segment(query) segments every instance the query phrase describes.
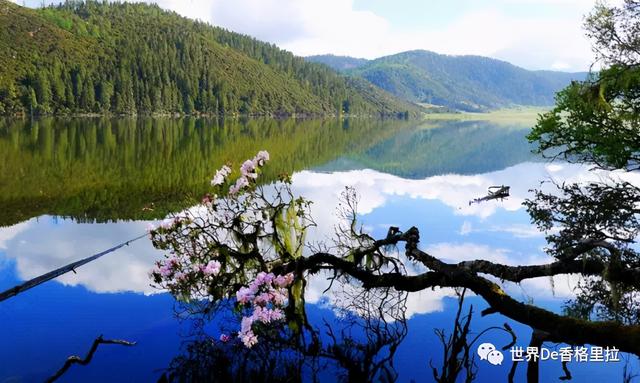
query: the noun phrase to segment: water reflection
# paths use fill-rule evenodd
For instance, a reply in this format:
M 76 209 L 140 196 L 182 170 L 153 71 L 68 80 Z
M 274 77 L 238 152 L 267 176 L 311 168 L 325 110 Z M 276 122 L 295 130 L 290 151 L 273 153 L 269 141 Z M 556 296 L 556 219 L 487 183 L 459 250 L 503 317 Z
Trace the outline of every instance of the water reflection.
M 272 164 L 265 173 L 264 180 L 273 180 L 282 172 L 288 173 L 322 164 L 346 153 L 361 151 L 411 125 L 416 122 L 372 120 L 355 120 L 347 124 L 338 120 L 272 120 L 224 121 L 187 118 L 182 119 L 86 119 L 0 120 L 0 225 L 9 225 L 44 214 L 72 217 L 78 221 L 99 222 L 126 219 L 153 219 L 189 206 L 204 193 L 213 171 L 226 162 L 238 162 L 264 148 L 272 152 Z
M 395 354 L 408 333 L 405 311 L 406 293 L 398 293 L 388 288 L 351 294 L 344 297 L 349 300 L 348 311 L 338 313 L 326 312 L 310 306 L 308 314 L 309 322 L 301 334 L 283 330 L 279 331 L 269 331 L 260 336 L 261 340 L 250 351 L 235 337 L 222 341 L 214 336 L 216 330 L 200 328 L 192 339 L 186 342 L 180 355 L 173 359 L 162 379 L 173 382 L 243 382 L 290 382 L 313 381 L 366 382 L 378 381 L 385 382 L 397 381 L 399 374 L 394 365 Z M 225 319 L 216 323 L 220 328 L 237 326 L 231 314 Z M 384 310 L 389 320 L 378 320 L 378 313 Z M 350 314 L 358 311 L 358 315 Z
M 528 223 L 528 217 L 520 204 L 529 194 L 528 190 L 538 185 L 538 180 L 548 177 L 571 182 L 593 180 L 604 176 L 577 165 L 549 165 L 542 163 L 523 163 L 500 171 L 469 176 L 455 175 L 434 176 L 419 180 L 411 180 L 371 170 L 325 173 L 302 171 L 293 175 L 293 191 L 314 201 L 312 212 L 319 227 L 309 233 L 309 241 L 322 241 L 331 236 L 338 219 L 335 213 L 341 192 L 347 186 L 354 186 L 360 195 L 361 221 L 374 236 L 382 237 L 390 225 L 407 228 L 415 224 L 425 235 L 422 245 L 426 251 L 446 261 L 485 259 L 506 264 L 531 264 L 547 262 L 551 259 L 541 251 L 544 241 L 540 232 Z M 149 223 L 141 221 L 95 224 L 78 224 L 73 220 L 45 216 L 0 229 L 0 248 L 4 253 L 4 258 L 13 261 L 18 278 L 25 280 L 110 247 L 145 231 Z M 56 280 L 67 285 L 82 285 L 95 293 L 130 291 L 148 294 L 156 291 L 149 286 L 148 273 L 161 254 L 145 239 L 97 261 L 84 266 L 75 274 L 70 273 Z M 573 281 L 558 275 L 554 290 L 549 290 L 549 279 L 532 280 L 514 288 L 516 293 L 560 298 L 572 296 Z M 452 295 L 448 289 L 411 294 L 408 303 L 408 315 L 442 310 L 441 298 Z M 484 192 L 488 186 L 500 183 L 512 185 L 512 197 L 503 202 L 494 201 L 469 206 L 468 201 Z M 327 281 L 318 276 L 308 290 L 308 302 L 319 303 L 329 298 L 323 294 Z
M 503 126 L 474 122 L 413 123 L 380 121 L 305 121 L 224 122 L 186 119 L 182 120 L 104 120 L 78 121 L 44 120 L 0 125 L 0 225 L 10 225 L 0 229 L 0 289 L 104 249 L 144 232 L 147 221 L 191 206 L 206 188 L 211 172 L 226 161 L 239 161 L 265 147 L 273 153 L 267 180 L 284 171 L 293 173 L 294 191 L 316 202 L 311 209 L 319 227 L 308 238 L 319 242 L 329 236 L 337 218 L 334 213 L 340 192 L 349 184 L 360 193 L 361 222 L 374 237 L 383 237 L 390 225 L 421 228 L 423 249 L 447 261 L 485 259 L 507 264 L 532 264 L 550 261 L 543 253 L 544 238 L 530 223 L 521 203 L 542 178 L 584 182 L 608 176 L 576 165 L 521 162 L 531 158 L 523 138 L 526 131 L 522 126 Z M 70 381 L 113 381 L 115 377 L 145 381 L 159 378 L 158 368 L 176 365 L 169 360 L 200 354 L 176 355 L 178 344 L 170 297 L 158 293 L 149 286 L 148 272 L 161 255 L 143 240 L 29 292 L 0 306 L 1 339 L 17 347 L 0 350 L 0 359 L 10 361 L 0 369 L 0 380 L 12 375 L 36 381 L 59 368 L 61 358 L 80 352 L 99 334 L 141 340 L 139 349 L 107 353 L 103 363 L 98 358 L 90 368 L 70 372 Z M 442 350 L 432 334 L 433 327 L 450 328 L 456 305 L 452 289 L 437 289 L 407 295 L 405 313 L 411 333 L 399 347 L 394 362 L 400 381 L 423 380 L 430 374 L 428 359 Z M 565 299 L 574 295 L 575 277 L 558 277 L 505 285 L 508 293 L 525 301 L 534 300 L 557 312 Z M 320 275 L 313 278 L 306 292 L 311 319 L 334 318 L 342 296 L 324 294 L 328 282 Z M 512 196 L 503 202 L 493 201 L 469 206 L 467 201 L 485 194 L 489 185 L 510 184 Z M 573 373 L 576 379 L 601 376 L 603 382 L 612 375 L 595 365 Z M 43 359 L 35 375 L 25 375 L 32 368 L 26 361 L 32 352 Z M 111 362 L 129 363 L 106 378 L 100 374 L 113 369 Z M 487 370 L 482 376 L 503 379 L 505 371 Z M 503 318 L 478 319 L 479 330 Z M 544 380 L 556 379 L 560 374 L 551 369 L 542 371 Z M 510 322 L 523 339 L 528 339 L 528 329 Z M 479 299 L 470 297 L 478 312 L 487 306 Z M 627 174 L 628 181 L 640 186 L 640 175 Z M 192 343 L 206 351 L 212 344 Z M 133 378 L 123 371 L 143 371 Z
M 414 127 L 404 129 L 397 134 L 374 145 L 366 150 L 353 153 L 347 153 L 338 159 L 322 166 L 321 170 L 334 171 L 341 171 L 361 169 L 372 169 L 406 178 L 418 179 L 440 174 L 452 173 L 465 175 L 489 172 L 506 168 L 519 163 L 532 160 L 536 158 L 531 152 L 532 146 L 527 142 L 526 137 L 533 122 L 520 122 L 460 121 L 428 121 Z
M 6 259 L 11 260 L 18 278 L 22 280 L 27 280 L 93 254 L 100 252 L 146 231 L 147 224 L 143 222 L 131 222 L 92 224 L 78 224 L 72 220 L 45 216 L 24 222 L 12 227 L 0 229 L 5 240 L 1 242 Z M 148 275 L 153 263 L 160 255 L 147 239 L 135 242 L 107 256 L 83 266 L 74 273 L 68 273 L 56 279 L 61 284 L 72 286 L 80 285 L 93 292 L 108 293 L 131 291 L 148 294 L 158 291 L 151 288 Z

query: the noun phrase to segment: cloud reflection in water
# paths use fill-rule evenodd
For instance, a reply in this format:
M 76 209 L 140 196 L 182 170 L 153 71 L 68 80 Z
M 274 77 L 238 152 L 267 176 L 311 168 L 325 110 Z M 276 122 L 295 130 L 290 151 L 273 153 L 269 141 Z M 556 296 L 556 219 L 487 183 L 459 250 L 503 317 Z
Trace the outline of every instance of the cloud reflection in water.
M 441 175 L 419 180 L 411 180 L 371 170 L 324 173 L 305 171 L 293 174 L 293 191 L 314 201 L 312 211 L 319 227 L 309 234 L 309 240 L 320 241 L 330 236 L 338 218 L 335 213 L 341 191 L 347 186 L 354 186 L 361 197 L 359 207 L 364 224 L 377 235 L 384 235 L 389 223 L 405 228 L 419 224 L 413 214 L 393 215 L 385 210 L 390 200 L 408 200 L 415 211 L 431 211 L 434 203 L 447 207 L 444 214 L 440 208 L 437 219 L 442 223 L 454 222 L 459 229 L 448 234 L 446 240 L 437 237 L 423 240 L 422 247 L 432 254 L 453 262 L 475 259 L 486 259 L 507 264 L 528 264 L 548 262 L 552 259 L 539 250 L 544 243 L 540 234 L 529 222 L 521 204 L 530 194 L 528 190 L 539 186 L 539 181 L 551 177 L 556 180 L 579 182 L 598 180 L 606 176 L 606 172 L 591 172 L 584 166 L 561 164 L 523 163 L 503 170 L 477 175 Z M 14 261 L 18 279 L 27 280 L 66 264 L 104 250 L 144 232 L 149 224 L 141 221 L 98 224 L 80 224 L 72 221 L 45 216 L 5 228 L 0 229 L 0 261 L 0 272 L 7 272 L 7 261 Z M 58 282 L 67 285 L 81 285 L 95 293 L 112 293 L 126 291 L 148 294 L 158 292 L 151 287 L 148 273 L 154 262 L 163 255 L 143 239 L 78 269 L 77 274 L 69 273 L 58 278 Z M 548 277 L 529 281 L 519 286 L 510 283 L 508 288 L 512 293 L 541 298 L 562 298 L 570 296 L 576 281 L 574 277 L 560 276 L 555 278 L 552 291 Z M 409 300 L 409 314 L 424 313 L 443 310 L 442 297 L 453 295 L 451 290 L 443 289 L 412 294 Z M 469 206 L 467 201 L 485 194 L 489 185 L 511 185 L 511 197 L 502 202 L 492 201 Z M 329 285 L 325 278 L 314 277 L 308 289 L 308 303 L 316 303 L 332 299 L 321 292 Z M 492 221 L 492 217 L 505 213 L 513 214 L 518 211 L 517 221 L 501 222 L 501 216 Z M 500 235 L 518 239 L 509 246 L 500 244 L 494 237 Z M 640 185 L 640 175 L 623 175 L 630 182 Z M 367 221 L 380 213 L 384 220 Z M 537 248 L 535 253 L 524 249 Z

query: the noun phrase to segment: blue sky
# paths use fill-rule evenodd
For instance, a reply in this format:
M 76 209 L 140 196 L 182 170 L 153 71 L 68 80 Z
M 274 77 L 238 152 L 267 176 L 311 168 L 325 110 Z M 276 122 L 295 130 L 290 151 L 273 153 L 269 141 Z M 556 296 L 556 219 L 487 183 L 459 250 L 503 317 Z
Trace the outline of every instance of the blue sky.
M 582 29 L 583 16 L 593 8 L 595 0 L 454 0 L 447 1 L 421 0 L 155 0 L 159 5 L 191 18 L 196 18 L 274 43 L 299 55 L 323 54 L 327 53 L 372 58 L 414 49 L 425 49 L 447 54 L 471 54 L 488 56 L 505 60 L 529 69 L 552 69 L 570 71 L 587 70 L 594 59 L 589 44 Z M 41 0 L 27 0 L 26 4 L 32 6 L 40 4 Z

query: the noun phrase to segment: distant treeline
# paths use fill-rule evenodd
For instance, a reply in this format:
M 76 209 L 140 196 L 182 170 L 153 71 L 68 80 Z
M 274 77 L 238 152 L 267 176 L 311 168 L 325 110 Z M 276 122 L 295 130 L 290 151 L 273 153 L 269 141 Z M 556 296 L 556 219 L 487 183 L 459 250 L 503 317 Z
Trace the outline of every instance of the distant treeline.
M 398 100 L 361 79 L 351 79 L 338 74 L 326 66 L 309 62 L 277 47 L 246 36 L 187 19 L 154 5 L 123 3 L 69 1 L 61 5 L 34 10 L 18 6 L 5 0 L 0 0 L 0 114 L 61 114 L 82 113 L 145 114 L 149 113 L 212 114 L 368 114 L 404 116 L 419 112 L 416 106 Z

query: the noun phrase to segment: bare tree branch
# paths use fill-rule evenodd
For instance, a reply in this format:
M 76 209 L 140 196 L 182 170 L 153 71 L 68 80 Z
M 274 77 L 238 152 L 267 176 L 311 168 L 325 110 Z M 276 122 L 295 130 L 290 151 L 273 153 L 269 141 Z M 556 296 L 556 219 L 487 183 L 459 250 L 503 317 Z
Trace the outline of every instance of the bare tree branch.
M 72 356 L 68 357 L 63 366 L 53 375 L 46 380 L 47 383 L 53 382 L 60 378 L 73 364 L 79 364 L 84 366 L 88 365 L 91 361 L 95 352 L 100 344 L 114 344 L 126 346 L 133 346 L 137 343 L 124 340 L 114 340 L 104 339 L 102 335 L 101 335 L 95 339 L 90 349 L 84 359 L 78 356 Z

